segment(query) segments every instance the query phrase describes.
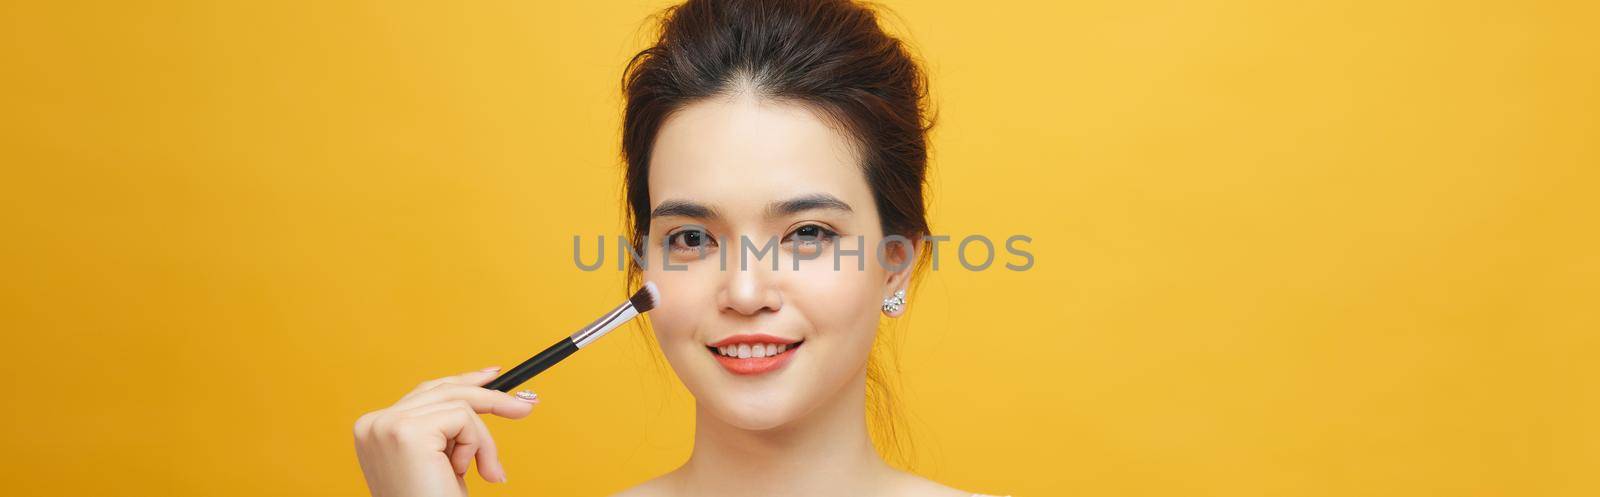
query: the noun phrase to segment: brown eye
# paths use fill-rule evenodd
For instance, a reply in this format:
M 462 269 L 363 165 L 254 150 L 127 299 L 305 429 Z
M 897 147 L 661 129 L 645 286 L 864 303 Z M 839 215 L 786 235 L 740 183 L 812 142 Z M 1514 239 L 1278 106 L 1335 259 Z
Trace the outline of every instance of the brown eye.
M 703 250 L 714 242 L 708 233 L 699 229 L 686 229 L 671 234 L 668 239 L 669 245 L 676 250 L 696 251 Z
M 793 231 L 789 237 L 793 239 L 786 241 L 810 244 L 817 244 L 826 243 L 831 241 L 839 235 L 836 232 L 816 224 L 809 224 L 801 226 Z

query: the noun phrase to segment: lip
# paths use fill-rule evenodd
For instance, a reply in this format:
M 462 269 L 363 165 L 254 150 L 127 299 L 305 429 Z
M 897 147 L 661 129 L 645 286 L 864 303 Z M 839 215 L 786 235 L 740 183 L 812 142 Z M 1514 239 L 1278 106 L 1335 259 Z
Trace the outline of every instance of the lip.
M 763 334 L 741 334 L 728 337 L 706 346 L 706 350 L 721 366 L 732 374 L 744 376 L 759 375 L 780 369 L 794 357 L 804 341 Z M 743 358 L 724 356 L 718 352 L 716 348 L 743 343 L 778 344 L 787 345 L 786 350 L 773 356 Z
M 707 350 L 718 362 L 722 366 L 731 373 L 743 376 L 764 374 L 780 369 L 792 359 L 800 347 L 792 347 L 777 355 L 757 358 L 741 358 L 724 356 L 709 348 Z
M 720 347 L 728 345 L 743 343 L 764 343 L 790 345 L 800 342 L 801 340 L 785 338 L 764 334 L 737 334 L 709 344 L 710 347 Z

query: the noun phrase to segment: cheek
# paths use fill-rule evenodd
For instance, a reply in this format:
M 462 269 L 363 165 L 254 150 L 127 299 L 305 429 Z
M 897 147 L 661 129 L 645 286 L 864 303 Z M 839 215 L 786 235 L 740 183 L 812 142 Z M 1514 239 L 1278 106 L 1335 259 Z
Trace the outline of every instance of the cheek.
M 810 322 L 820 344 L 825 341 L 833 350 L 825 356 L 831 366 L 849 371 L 846 362 L 864 362 L 875 337 L 879 314 L 882 270 L 875 270 L 870 263 L 865 271 L 858 270 L 847 257 L 836 272 L 830 259 L 817 261 L 809 266 L 803 266 L 789 286 L 790 303 L 796 306 Z
M 714 305 L 712 292 L 708 279 L 688 271 L 668 271 L 653 269 L 644 272 L 645 280 L 654 282 L 661 293 L 661 302 L 650 314 L 651 323 L 664 349 L 670 349 L 672 344 L 685 340 L 692 340 L 696 322 L 704 314 L 704 310 Z
M 875 339 L 884 272 L 870 264 L 861 271 L 848 258 L 839 270 L 834 270 L 831 258 L 804 262 L 798 271 L 787 267 L 768 281 L 783 293 L 784 309 L 768 322 L 783 333 L 796 333 L 805 337 L 812 350 L 796 361 L 785 375 L 765 380 L 743 380 L 729 377 L 714 361 L 707 361 L 700 333 L 727 328 L 715 299 L 728 275 L 711 268 L 696 267 L 687 271 L 646 270 L 645 278 L 660 287 L 663 302 L 649 315 L 662 351 L 679 378 L 700 403 L 721 419 L 748 429 L 770 428 L 792 420 L 842 391 L 865 365 Z

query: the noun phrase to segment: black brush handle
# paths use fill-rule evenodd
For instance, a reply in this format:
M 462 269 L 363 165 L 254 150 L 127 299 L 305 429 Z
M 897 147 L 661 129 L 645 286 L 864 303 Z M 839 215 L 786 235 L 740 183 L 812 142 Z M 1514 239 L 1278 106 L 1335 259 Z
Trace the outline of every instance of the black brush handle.
M 508 392 L 574 353 L 578 350 L 578 346 L 569 338 L 564 338 L 553 345 L 486 384 L 484 388 Z

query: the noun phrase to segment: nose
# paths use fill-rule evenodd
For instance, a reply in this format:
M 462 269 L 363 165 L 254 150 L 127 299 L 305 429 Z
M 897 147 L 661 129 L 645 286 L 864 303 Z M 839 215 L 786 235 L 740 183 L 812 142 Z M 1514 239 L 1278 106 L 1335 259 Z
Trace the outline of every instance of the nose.
M 777 284 L 778 275 L 769 268 L 752 267 L 742 270 L 737 263 L 731 263 L 724 271 L 724 285 L 718 293 L 718 304 L 721 309 L 752 316 L 764 311 L 773 312 L 780 310 L 783 304 L 783 298 Z

